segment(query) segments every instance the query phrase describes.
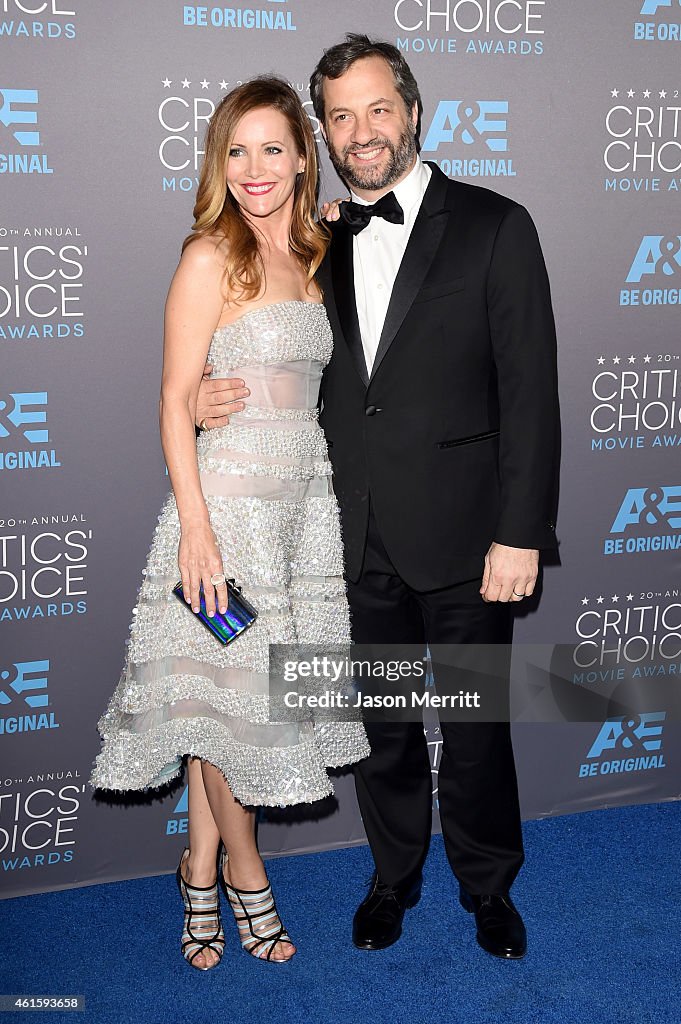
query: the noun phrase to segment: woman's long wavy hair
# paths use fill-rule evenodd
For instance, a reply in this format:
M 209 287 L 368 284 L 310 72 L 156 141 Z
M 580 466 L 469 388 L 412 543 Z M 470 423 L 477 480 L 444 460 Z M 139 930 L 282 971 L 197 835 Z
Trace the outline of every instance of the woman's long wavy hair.
M 311 282 L 324 257 L 330 236 L 326 226 L 315 220 L 319 182 L 318 153 L 310 121 L 296 93 L 284 80 L 274 76 L 260 76 L 235 88 L 218 105 L 210 121 L 206 136 L 205 152 L 193 214 L 195 219 L 191 234 L 184 240 L 183 249 L 197 238 L 212 234 L 226 241 L 225 285 L 232 302 L 257 298 L 265 283 L 265 271 L 256 231 L 247 220 L 226 184 L 225 166 L 238 123 L 248 112 L 265 107 L 274 108 L 286 118 L 299 155 L 305 159 L 305 169 L 296 177 L 290 236 L 290 247 L 306 274 L 306 284 Z

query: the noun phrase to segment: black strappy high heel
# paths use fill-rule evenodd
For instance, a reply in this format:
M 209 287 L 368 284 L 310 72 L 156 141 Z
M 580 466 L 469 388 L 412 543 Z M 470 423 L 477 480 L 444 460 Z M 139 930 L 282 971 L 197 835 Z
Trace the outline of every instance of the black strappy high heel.
M 266 887 L 259 890 L 239 890 L 225 881 L 224 868 L 227 858 L 224 849 L 220 861 L 219 881 L 232 909 L 238 927 L 241 944 L 246 951 L 257 959 L 272 963 L 287 963 L 295 953 L 281 960 L 272 958 L 272 954 L 278 942 L 293 944 L 280 919 L 269 882 Z
M 220 912 L 217 881 L 212 886 L 200 887 L 187 883 L 182 874 L 182 866 L 189 851 L 186 847 L 182 854 L 176 873 L 177 884 L 185 907 L 184 924 L 181 942 L 182 954 L 189 964 L 201 970 L 209 970 L 218 965 L 223 955 L 225 942 Z M 196 956 L 208 947 L 220 957 L 212 967 L 199 967 L 193 963 Z

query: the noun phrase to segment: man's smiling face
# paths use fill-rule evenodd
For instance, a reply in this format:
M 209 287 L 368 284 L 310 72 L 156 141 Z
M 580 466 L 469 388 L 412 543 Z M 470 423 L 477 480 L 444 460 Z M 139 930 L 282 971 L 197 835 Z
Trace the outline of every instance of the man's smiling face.
M 389 190 L 409 173 L 416 159 L 416 103 L 411 113 L 406 110 L 404 101 L 397 89 L 391 67 L 381 56 L 371 56 L 357 61 L 338 79 L 323 79 L 325 118 L 324 131 L 331 160 L 337 172 L 358 194 L 369 193 L 365 198 L 378 199 L 380 194 Z

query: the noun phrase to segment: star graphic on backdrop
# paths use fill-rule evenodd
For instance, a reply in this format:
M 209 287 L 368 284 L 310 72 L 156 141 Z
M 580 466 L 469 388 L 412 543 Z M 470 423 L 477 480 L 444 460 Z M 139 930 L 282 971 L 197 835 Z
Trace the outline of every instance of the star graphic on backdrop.
M 589 598 L 585 596 L 582 600 L 581 603 L 581 604 L 585 606 L 588 605 L 589 601 Z
M 651 356 L 648 354 L 647 353 L 644 357 L 644 363 L 650 363 L 651 359 Z
M 629 601 L 633 600 L 633 596 L 635 596 L 631 593 L 630 593 L 626 595 L 627 601 Z
M 619 92 L 617 89 L 613 89 L 612 91 L 611 89 L 611 94 L 612 98 L 616 98 L 619 96 Z
M 205 79 L 200 82 L 200 84 L 202 89 L 208 89 L 210 83 L 206 80 Z
M 615 364 L 619 364 L 620 362 L 620 358 L 619 356 L 615 356 L 614 358 L 613 356 L 613 363 Z
M 181 84 L 183 88 L 189 88 L 190 84 L 191 84 L 189 80 L 186 78 L 182 80 Z
M 645 89 L 643 93 L 643 96 L 646 100 L 650 98 L 651 92 L 649 89 Z
M 619 601 L 619 597 L 616 593 L 615 595 L 613 595 L 611 599 L 613 603 L 617 603 Z
M 603 365 L 605 361 L 604 357 L 603 356 L 599 356 L 597 360 L 597 362 L 599 365 Z
M 633 98 L 635 94 L 634 90 L 630 89 L 629 89 L 627 93 L 628 98 Z
M 228 84 L 225 80 L 221 80 L 219 84 L 221 90 L 225 90 L 228 88 Z
M 166 79 L 162 80 L 162 84 L 164 88 L 168 88 L 170 87 L 172 83 L 171 82 L 168 78 L 164 78 Z
M 637 358 L 633 355 L 630 355 L 628 358 L 628 362 L 631 364 L 635 363 L 636 359 Z
M 602 604 L 604 601 L 604 597 L 600 595 L 596 599 L 598 604 Z
M 659 95 L 660 98 L 665 100 L 667 95 L 666 90 L 660 90 Z

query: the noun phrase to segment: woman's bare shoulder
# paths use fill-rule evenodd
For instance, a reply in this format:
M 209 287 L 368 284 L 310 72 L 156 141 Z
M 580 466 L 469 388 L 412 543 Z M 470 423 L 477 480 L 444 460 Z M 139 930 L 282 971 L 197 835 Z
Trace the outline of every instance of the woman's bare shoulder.
M 205 235 L 194 239 L 186 246 L 182 254 L 180 262 L 186 269 L 218 274 L 223 274 L 225 262 L 225 239 L 212 235 Z

